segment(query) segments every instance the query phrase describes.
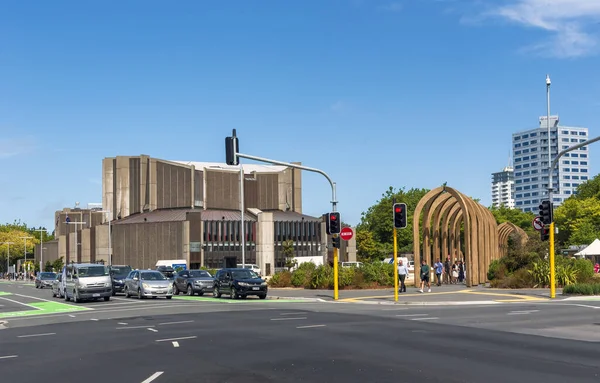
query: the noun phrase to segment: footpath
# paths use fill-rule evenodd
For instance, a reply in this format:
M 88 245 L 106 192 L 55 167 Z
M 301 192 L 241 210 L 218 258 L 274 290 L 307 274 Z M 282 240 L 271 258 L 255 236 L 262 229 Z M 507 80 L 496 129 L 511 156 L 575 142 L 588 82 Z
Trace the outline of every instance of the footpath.
M 407 292 L 398 294 L 398 302 L 394 301 L 394 288 L 359 290 L 339 290 L 339 298 L 337 302 L 348 303 L 379 304 L 431 305 L 476 305 L 542 301 L 550 301 L 550 289 L 520 289 L 516 290 L 496 289 L 483 286 L 477 286 L 468 288 L 464 285 L 444 285 L 440 286 L 432 286 L 431 292 L 425 291 L 421 294 L 416 287 L 407 287 Z M 291 288 L 269 288 L 269 297 L 276 299 L 308 299 L 326 302 L 333 302 L 333 290 L 314 290 Z M 571 300 L 575 299 L 562 295 L 562 290 L 557 288 L 555 300 Z

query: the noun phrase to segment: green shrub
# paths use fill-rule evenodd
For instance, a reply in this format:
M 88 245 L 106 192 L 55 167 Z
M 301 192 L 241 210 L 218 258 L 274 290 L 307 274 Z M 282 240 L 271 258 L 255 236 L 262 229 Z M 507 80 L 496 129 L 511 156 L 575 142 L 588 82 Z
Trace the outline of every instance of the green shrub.
M 501 288 L 515 289 L 533 287 L 534 283 L 533 277 L 529 270 L 525 269 L 520 269 L 502 279 L 497 279 L 492 281 L 491 284 L 492 287 Z
M 576 274 L 576 280 L 578 283 L 587 282 L 591 280 L 594 276 L 594 265 L 590 260 L 586 259 L 576 259 L 571 261 Z
M 200 267 L 201 270 L 204 270 L 208 272 L 214 277 L 216 274 L 218 270 L 219 269 L 212 269 L 205 267 Z
M 600 284 L 594 283 L 577 283 L 568 285 L 563 288 L 563 295 L 600 295 Z
M 309 286 L 312 289 L 328 289 L 333 287 L 333 268 L 328 265 L 319 265 L 314 271 L 311 275 Z
M 503 264 L 501 260 L 495 260 L 491 262 L 487 273 L 487 277 L 489 281 L 490 281 L 497 279 L 502 279 L 506 276 L 507 272 L 507 269 L 504 263 Z
M 379 286 L 394 286 L 394 268 L 392 264 L 386 264 L 379 262 L 373 263 L 364 263 L 360 269 L 363 275 L 365 282 L 375 284 Z
M 284 271 L 276 273 L 270 278 L 269 283 L 270 286 L 275 287 L 290 287 L 291 285 L 291 280 L 292 274 L 288 271 Z
M 352 286 L 355 274 L 357 268 L 353 267 L 340 267 L 338 271 L 338 278 L 339 288 L 343 288 L 345 287 Z
M 531 267 L 527 272 L 531 277 L 533 283 L 533 287 L 544 287 L 549 286 L 550 282 L 550 263 L 546 260 L 539 259 L 532 262 Z
M 312 278 L 312 274 L 316 268 L 316 265 L 312 262 L 306 262 L 299 265 L 295 271 L 293 271 L 292 276 L 291 282 L 294 287 L 308 287 Z

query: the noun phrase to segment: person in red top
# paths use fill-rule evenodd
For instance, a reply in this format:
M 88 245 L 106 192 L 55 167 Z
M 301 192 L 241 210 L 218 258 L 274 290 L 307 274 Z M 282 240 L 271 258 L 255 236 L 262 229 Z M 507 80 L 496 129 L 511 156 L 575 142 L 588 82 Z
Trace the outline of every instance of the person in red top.
M 594 271 L 595 273 L 599 273 L 600 271 L 600 264 L 598 263 L 596 263 L 594 267 Z

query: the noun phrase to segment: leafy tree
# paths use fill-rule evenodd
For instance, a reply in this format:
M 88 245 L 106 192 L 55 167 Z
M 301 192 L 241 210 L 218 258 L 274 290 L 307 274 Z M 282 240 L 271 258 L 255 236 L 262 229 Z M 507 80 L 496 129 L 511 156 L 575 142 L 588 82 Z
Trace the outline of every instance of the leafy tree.
M 51 272 L 53 271 L 53 267 L 51 262 L 50 261 L 46 261 L 45 265 L 44 266 L 44 271 L 47 272 Z
M 527 231 L 532 233 L 533 229 L 532 226 L 532 222 L 535 217 L 534 213 L 530 212 L 526 213 L 518 209 L 513 209 L 503 206 L 499 207 L 494 207 L 490 208 L 491 213 L 493 214 L 498 224 L 506 222 L 510 222 L 523 229 Z
M 594 198 L 600 201 L 600 174 L 587 181 L 579 185 L 577 189 L 577 194 L 570 198 L 578 200 L 584 200 L 590 198 Z
M 52 264 L 52 269 L 57 272 L 61 272 L 64 266 L 64 264 L 63 257 L 59 257 L 59 258 L 55 260 Z
M 594 197 L 586 198 L 574 198 L 572 197 L 563 202 L 563 204 L 554 210 L 554 220 L 559 229 L 558 240 L 561 245 L 587 245 L 597 238 L 600 231 L 600 200 Z
M 294 258 L 295 254 L 294 244 L 292 240 L 287 240 L 282 242 L 283 251 L 284 257 L 285 255 L 286 262 L 285 266 L 290 270 L 294 267 L 297 266 L 297 262 Z
M 360 261 L 367 262 L 375 260 L 380 258 L 381 252 L 381 246 L 374 240 L 372 232 L 365 230 L 357 230 L 356 236 L 357 250 L 357 256 Z
M 413 246 L 412 229 L 414 209 L 420 200 L 428 191 L 427 189 L 411 189 L 407 191 L 404 188 L 397 190 L 390 186 L 388 190 L 384 193 L 379 201 L 361 214 L 361 221 L 357 227 L 357 246 L 362 256 L 372 259 L 382 259 L 393 253 L 393 222 L 392 209 L 394 197 L 397 202 L 402 202 L 407 204 L 407 229 L 403 230 L 398 230 L 398 252 L 412 252 Z M 371 236 L 364 234 L 358 235 L 360 231 L 365 232 L 369 232 Z

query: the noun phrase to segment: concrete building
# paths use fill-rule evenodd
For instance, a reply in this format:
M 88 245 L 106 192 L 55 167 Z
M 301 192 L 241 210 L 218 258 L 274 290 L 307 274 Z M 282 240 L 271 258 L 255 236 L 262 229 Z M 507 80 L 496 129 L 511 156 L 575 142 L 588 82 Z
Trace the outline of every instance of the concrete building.
M 153 268 L 158 260 L 185 259 L 189 267 L 222 267 L 225 257 L 235 257 L 240 264 L 242 260 L 240 198 L 240 167 L 217 163 L 160 160 L 145 155 L 135 156 L 120 156 L 103 159 L 102 192 L 102 210 L 75 211 L 68 209 L 57 213 L 56 229 L 59 246 L 59 256 L 64 256 L 66 261 L 87 262 L 110 261 L 114 264 L 128 264 L 135 268 Z M 245 262 L 258 264 L 266 276 L 285 266 L 284 241 L 292 241 L 297 257 L 322 256 L 326 261 L 331 257 L 321 217 L 312 217 L 302 214 L 302 183 L 301 170 L 280 166 L 244 164 L 244 194 Z M 342 245 L 340 260 L 356 260 L 354 239 Z M 73 223 L 65 224 L 67 213 Z M 73 222 L 87 222 L 75 226 Z M 109 235 L 108 223 L 109 219 L 111 228 Z
M 547 198 L 549 157 L 548 159 L 547 117 L 539 117 L 539 128 L 519 132 L 512 135 L 514 166 L 515 198 L 515 207 L 525 212 L 538 212 L 540 201 Z M 577 186 L 589 179 L 589 158 L 588 147 L 583 147 L 563 156 L 553 173 L 553 201 L 556 207 L 576 192 Z M 550 142 L 552 160 L 561 151 L 582 142 L 588 140 L 588 129 L 581 127 L 560 126 L 558 116 L 550 116 L 551 133 Z
M 491 188 L 492 196 L 492 207 L 498 207 L 503 206 L 509 208 L 515 208 L 514 193 L 514 171 L 511 166 L 507 166 L 500 172 L 492 173 L 492 184 Z

